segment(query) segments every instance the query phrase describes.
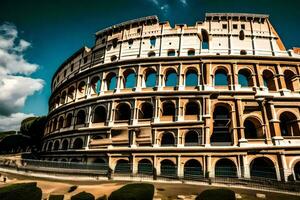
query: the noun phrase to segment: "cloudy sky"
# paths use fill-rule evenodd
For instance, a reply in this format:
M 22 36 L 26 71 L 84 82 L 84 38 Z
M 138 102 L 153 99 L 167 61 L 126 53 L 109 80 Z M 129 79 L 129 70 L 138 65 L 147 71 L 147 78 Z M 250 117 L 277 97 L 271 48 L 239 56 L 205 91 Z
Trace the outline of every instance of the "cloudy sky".
M 300 46 L 300 39 L 299 35 L 300 25 L 299 21 L 300 15 L 299 9 L 300 1 L 288 0 L 226 0 L 222 1 L 218 0 L 127 0 L 112 0 L 108 1 L 96 0 L 81 1 L 77 0 L 46 0 L 42 1 L 38 0 L 1 0 L 0 25 L 0 130 L 18 129 L 20 121 L 27 117 L 37 115 L 46 115 L 48 111 L 48 99 L 50 95 L 50 84 L 51 78 L 58 66 L 70 55 L 84 45 L 91 47 L 94 41 L 94 33 L 108 26 L 128 20 L 150 15 L 157 15 L 161 21 L 169 20 L 172 25 L 185 23 L 191 25 L 204 19 L 205 12 L 238 12 L 265 13 L 270 15 L 270 19 L 288 48 L 295 46 Z

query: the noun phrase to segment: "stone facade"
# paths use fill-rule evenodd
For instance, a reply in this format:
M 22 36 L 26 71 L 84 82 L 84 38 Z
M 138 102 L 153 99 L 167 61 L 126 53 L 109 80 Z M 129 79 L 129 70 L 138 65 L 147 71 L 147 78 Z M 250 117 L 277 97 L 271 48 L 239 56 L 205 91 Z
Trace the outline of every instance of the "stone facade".
M 52 92 L 49 102 L 48 120 L 43 141 L 42 159 L 51 160 L 94 163 L 106 163 L 113 171 L 119 162 L 132 163 L 132 173 L 137 173 L 140 161 L 153 164 L 159 176 L 162 165 L 166 163 L 176 166 L 178 176 L 184 176 L 186 166 L 199 167 L 203 173 L 214 178 L 216 167 L 234 167 L 238 177 L 249 178 L 254 170 L 266 167 L 274 171 L 277 180 L 300 179 L 300 116 L 299 112 L 300 86 L 299 82 L 300 72 L 300 55 L 296 48 L 287 51 L 271 24 L 267 15 L 219 13 L 208 13 L 203 22 L 197 22 L 194 26 L 180 25 L 173 27 L 167 22 L 159 22 L 156 16 L 152 16 L 130 21 L 110 27 L 96 33 L 95 45 L 91 48 L 84 47 L 77 51 L 59 67 L 52 79 Z

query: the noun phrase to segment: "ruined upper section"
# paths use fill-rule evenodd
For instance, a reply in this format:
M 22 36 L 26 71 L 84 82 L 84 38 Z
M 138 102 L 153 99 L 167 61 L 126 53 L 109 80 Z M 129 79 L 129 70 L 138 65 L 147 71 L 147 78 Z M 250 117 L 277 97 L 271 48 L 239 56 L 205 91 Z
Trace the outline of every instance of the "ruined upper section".
M 139 59 L 151 59 L 154 57 L 175 57 L 217 55 L 253 56 L 300 57 L 300 55 L 291 50 L 287 51 L 279 36 L 270 22 L 268 15 L 260 14 L 230 13 L 206 13 L 204 21 L 198 21 L 192 27 L 185 24 L 178 24 L 172 27 L 169 22 L 159 22 L 157 16 L 152 16 L 140 18 L 115 25 L 99 31 L 94 35 L 96 36 L 95 45 L 91 48 L 84 47 L 77 51 L 60 66 L 53 78 L 52 89 L 70 77 L 90 67 L 95 67 L 119 61 Z

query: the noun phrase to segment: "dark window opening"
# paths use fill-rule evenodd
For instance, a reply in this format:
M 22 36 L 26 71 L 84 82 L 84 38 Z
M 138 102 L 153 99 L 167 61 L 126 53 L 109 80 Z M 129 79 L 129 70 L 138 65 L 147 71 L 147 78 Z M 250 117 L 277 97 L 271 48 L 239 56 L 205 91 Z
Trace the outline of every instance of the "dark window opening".
M 173 102 L 165 102 L 163 105 L 163 111 L 162 115 L 165 116 L 175 116 L 175 106 Z
M 116 120 L 125 120 L 129 121 L 131 117 L 131 109 L 129 105 L 125 103 L 120 103 L 122 104 L 119 104 L 116 110 Z
M 198 103 L 194 102 L 188 102 L 186 106 L 185 113 L 185 115 L 199 115 L 200 113 L 200 111 Z
M 175 139 L 172 133 L 168 132 L 166 133 L 164 133 L 161 140 L 161 146 L 174 146 L 175 144 Z
M 93 123 L 96 123 L 105 122 L 106 120 L 107 115 L 106 110 L 103 106 L 99 106 L 94 110 L 94 114 Z

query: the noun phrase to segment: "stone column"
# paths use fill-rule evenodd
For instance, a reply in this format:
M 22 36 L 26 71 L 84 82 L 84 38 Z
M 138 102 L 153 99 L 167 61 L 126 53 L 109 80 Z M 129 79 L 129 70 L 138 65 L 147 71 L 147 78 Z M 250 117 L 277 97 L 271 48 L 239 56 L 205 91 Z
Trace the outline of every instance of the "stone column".
M 269 102 L 269 108 L 271 112 L 271 116 L 273 118 L 270 120 L 269 121 L 272 126 L 273 131 L 274 135 L 272 138 L 274 144 L 277 145 L 281 145 L 283 141 L 283 137 L 281 136 L 280 121 L 281 120 L 278 120 L 276 111 L 274 105 L 274 103 L 273 102 Z
M 90 149 L 89 148 L 90 136 L 91 135 L 88 135 L 86 141 L 86 146 L 83 148 L 86 150 Z
M 138 163 L 136 161 L 135 155 L 132 155 L 132 173 L 133 175 L 137 174 L 138 170 Z
M 283 153 L 281 153 L 280 156 L 282 167 L 282 169 L 283 181 L 287 182 L 288 181 L 288 177 L 290 173 L 289 174 L 289 170 L 287 166 L 285 154 Z
M 214 178 L 215 177 L 215 173 L 213 167 L 212 169 L 211 160 L 211 155 L 207 155 L 209 156 L 206 156 L 206 161 L 207 159 L 206 164 L 207 164 L 206 171 L 208 174 L 208 178 Z
M 234 107 L 230 108 L 232 109 L 231 114 L 232 124 L 233 130 L 232 134 L 233 138 L 233 144 L 234 146 L 238 145 L 238 137 L 237 126 L 236 111 Z
M 244 127 L 242 119 L 243 113 L 242 100 L 240 99 L 236 99 L 237 109 L 236 115 L 238 120 L 237 119 L 238 123 L 238 126 L 239 138 L 238 142 L 239 140 L 239 146 L 243 146 L 247 144 L 247 139 L 245 138 Z
M 181 157 L 182 156 L 178 155 L 177 160 L 177 176 L 180 178 L 184 176 L 183 168 L 181 164 Z
M 250 178 L 250 170 L 248 160 L 248 156 L 246 155 L 242 155 L 243 174 L 244 179 L 245 178 Z
M 185 86 L 183 76 L 184 78 L 184 74 L 182 74 L 182 63 L 179 64 L 178 73 L 178 81 L 177 86 L 178 84 L 178 90 L 184 90 Z
M 136 91 L 140 91 L 142 86 L 142 82 L 143 74 L 141 74 L 141 69 L 140 64 L 137 69 L 136 78 L 137 76 L 136 81 L 136 85 L 134 89 Z

